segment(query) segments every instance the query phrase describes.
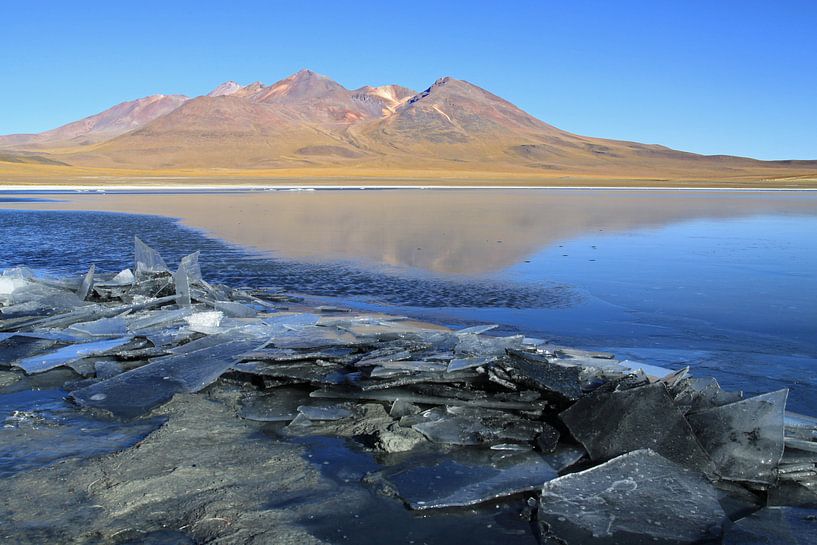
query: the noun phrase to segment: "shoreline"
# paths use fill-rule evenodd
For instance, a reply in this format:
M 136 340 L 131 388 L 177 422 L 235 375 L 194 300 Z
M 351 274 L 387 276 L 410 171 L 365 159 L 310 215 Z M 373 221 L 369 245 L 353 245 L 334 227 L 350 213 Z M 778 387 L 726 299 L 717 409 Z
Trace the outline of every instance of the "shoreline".
M 817 191 L 817 187 L 766 187 L 744 186 L 737 187 L 727 186 L 659 186 L 643 185 L 639 186 L 619 185 L 576 186 L 480 185 L 405 185 L 309 184 L 211 184 L 189 185 L 176 184 L 158 185 L 149 184 L 107 185 L 45 185 L 32 184 L 0 186 L 0 194 L 17 193 L 50 193 L 54 194 L 69 193 L 118 193 L 163 192 L 176 193 L 221 192 L 302 191 L 333 190 L 556 190 L 617 191 L 699 191 L 782 192 L 794 192 Z

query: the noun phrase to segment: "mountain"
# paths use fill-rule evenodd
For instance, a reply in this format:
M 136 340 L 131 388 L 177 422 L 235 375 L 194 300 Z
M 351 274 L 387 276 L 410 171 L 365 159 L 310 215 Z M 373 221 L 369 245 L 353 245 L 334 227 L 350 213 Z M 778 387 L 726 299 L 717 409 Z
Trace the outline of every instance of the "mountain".
M 764 161 L 728 156 L 706 156 L 678 151 L 661 146 L 581 136 L 562 130 L 535 118 L 509 102 L 469 82 L 449 77 L 440 78 L 421 93 L 398 85 L 366 86 L 352 90 L 308 69 L 268 85 L 258 82 L 244 86 L 229 80 L 203 96 L 157 95 L 121 104 L 92 117 L 37 135 L 0 136 L 0 148 L 5 148 L 0 163 L 12 161 L 89 169 L 126 169 L 148 173 L 184 169 L 202 175 L 222 169 L 241 171 L 246 175 L 270 176 L 282 170 L 323 175 L 400 177 L 413 176 L 437 177 L 460 173 L 462 177 L 575 178 L 761 179 L 817 176 L 817 161 Z
M 107 140 L 139 128 L 176 109 L 189 98 L 181 95 L 153 95 L 148 97 L 122 103 L 102 112 L 48 131 L 37 134 L 21 134 L 0 136 L 0 148 L 15 147 L 23 147 L 34 149 L 49 147 L 62 147 L 86 145 Z

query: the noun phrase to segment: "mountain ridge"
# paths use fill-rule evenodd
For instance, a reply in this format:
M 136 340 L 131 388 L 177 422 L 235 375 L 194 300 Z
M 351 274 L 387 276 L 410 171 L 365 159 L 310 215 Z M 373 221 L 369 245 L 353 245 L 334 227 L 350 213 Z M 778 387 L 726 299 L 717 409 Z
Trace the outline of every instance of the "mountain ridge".
M 326 76 L 305 69 L 268 85 L 258 82 L 242 85 L 230 80 L 220 84 L 204 95 L 190 98 L 182 95 L 156 95 L 122 103 L 87 118 L 39 134 L 0 136 L 0 173 L 4 157 L 14 157 L 15 164 L 33 161 L 83 168 L 154 170 L 171 169 L 236 169 L 251 172 L 266 169 L 332 169 L 350 173 L 372 170 L 400 172 L 422 169 L 432 171 L 465 171 L 545 177 L 562 176 L 704 178 L 774 178 L 817 175 L 817 161 L 767 161 L 724 155 L 701 155 L 657 145 L 576 135 L 538 119 L 506 100 L 467 81 L 445 76 L 420 92 L 394 84 L 349 89 Z

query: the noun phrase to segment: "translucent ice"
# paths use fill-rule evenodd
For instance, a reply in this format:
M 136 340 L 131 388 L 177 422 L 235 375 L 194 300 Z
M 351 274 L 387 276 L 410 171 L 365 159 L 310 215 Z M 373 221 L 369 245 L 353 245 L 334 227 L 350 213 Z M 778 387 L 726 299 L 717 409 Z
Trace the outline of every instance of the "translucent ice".
M 718 538 L 727 519 L 714 488 L 697 472 L 683 468 L 650 450 L 644 449 L 625 454 L 599 466 L 546 482 L 542 490 L 539 511 L 539 519 L 545 537 L 556 537 L 563 543 L 577 543 L 613 545 L 672 545 L 708 542 Z
M 143 242 L 140 238 L 135 236 L 134 239 L 135 261 L 135 266 L 136 274 L 145 273 L 157 273 L 168 272 L 167 266 L 159 253 L 155 250 Z
M 85 300 L 91 292 L 94 282 L 95 265 L 92 264 L 84 277 L 78 290 L 77 291 L 77 297 L 81 300 Z
M 788 390 L 785 389 L 725 405 L 688 414 L 687 419 L 702 445 L 716 464 L 718 472 L 721 476 L 727 479 L 765 483 L 772 483 L 775 478 L 774 470 L 781 460 L 784 449 L 784 414 Z

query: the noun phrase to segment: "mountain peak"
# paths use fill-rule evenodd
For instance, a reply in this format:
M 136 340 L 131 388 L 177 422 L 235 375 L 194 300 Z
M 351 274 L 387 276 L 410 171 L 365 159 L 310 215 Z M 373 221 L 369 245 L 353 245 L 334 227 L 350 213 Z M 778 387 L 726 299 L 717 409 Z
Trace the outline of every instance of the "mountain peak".
M 230 80 L 219 85 L 205 96 L 211 97 L 226 96 L 231 95 L 237 92 L 243 87 L 234 81 Z
M 308 69 L 302 69 L 294 74 L 260 90 L 253 96 L 259 102 L 296 102 L 306 100 L 311 100 L 341 93 L 349 93 L 345 88 L 330 78 Z

